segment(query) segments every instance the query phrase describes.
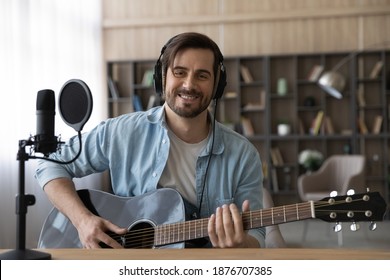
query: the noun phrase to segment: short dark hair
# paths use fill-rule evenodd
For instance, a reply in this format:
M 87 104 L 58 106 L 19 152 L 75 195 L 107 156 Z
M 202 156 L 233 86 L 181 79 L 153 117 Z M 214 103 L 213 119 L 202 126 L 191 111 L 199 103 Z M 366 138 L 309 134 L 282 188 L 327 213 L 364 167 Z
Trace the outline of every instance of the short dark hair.
M 209 49 L 213 52 L 214 56 L 214 62 L 213 66 L 214 74 L 215 79 L 219 70 L 220 64 L 223 63 L 223 56 L 217 44 L 211 39 L 206 35 L 194 32 L 185 32 L 177 35 L 173 37 L 168 41 L 164 47 L 165 48 L 163 56 L 161 60 L 162 66 L 163 75 L 166 76 L 167 69 L 171 66 L 173 66 L 173 64 L 175 57 L 179 51 L 190 48 Z

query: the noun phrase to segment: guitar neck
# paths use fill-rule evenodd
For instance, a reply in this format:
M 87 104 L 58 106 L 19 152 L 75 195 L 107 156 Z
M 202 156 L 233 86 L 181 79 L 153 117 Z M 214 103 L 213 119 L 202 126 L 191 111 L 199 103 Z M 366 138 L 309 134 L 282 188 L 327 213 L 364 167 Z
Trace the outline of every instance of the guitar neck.
M 242 218 L 244 229 L 246 230 L 274 225 L 306 219 L 315 218 L 313 202 L 303 202 L 284 206 L 280 206 L 271 208 L 252 211 L 242 213 Z M 155 246 L 159 246 L 207 237 L 208 235 L 208 218 L 202 218 L 181 223 L 158 225 L 155 230 L 155 238 L 154 242 Z

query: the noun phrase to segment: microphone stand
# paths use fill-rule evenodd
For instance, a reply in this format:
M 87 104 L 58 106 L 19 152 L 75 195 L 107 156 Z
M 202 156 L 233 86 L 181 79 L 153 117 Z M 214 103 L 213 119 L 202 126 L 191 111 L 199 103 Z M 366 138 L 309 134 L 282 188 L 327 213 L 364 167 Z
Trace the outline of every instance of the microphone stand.
M 15 207 L 17 218 L 17 248 L 13 250 L 0 254 L 0 260 L 44 260 L 51 259 L 51 255 L 47 253 L 29 249 L 26 249 L 26 215 L 28 206 L 35 205 L 35 196 L 31 194 L 25 194 L 25 162 L 31 157 L 25 152 L 26 146 L 34 145 L 34 142 L 30 139 L 28 140 L 19 140 L 19 148 L 17 156 L 17 160 L 19 161 L 19 193 L 16 197 L 16 203 Z

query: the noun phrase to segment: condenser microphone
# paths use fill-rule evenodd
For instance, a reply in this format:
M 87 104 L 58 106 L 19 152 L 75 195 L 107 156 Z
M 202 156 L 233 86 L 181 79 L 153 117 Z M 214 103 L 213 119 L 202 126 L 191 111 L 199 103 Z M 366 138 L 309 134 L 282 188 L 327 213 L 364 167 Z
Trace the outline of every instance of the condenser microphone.
M 55 98 L 54 91 L 49 89 L 45 89 L 39 91 L 37 95 L 36 110 L 36 134 L 34 137 L 35 147 L 35 151 L 43 154 L 47 156 L 57 150 L 58 143 L 57 138 L 54 134 L 55 124 Z

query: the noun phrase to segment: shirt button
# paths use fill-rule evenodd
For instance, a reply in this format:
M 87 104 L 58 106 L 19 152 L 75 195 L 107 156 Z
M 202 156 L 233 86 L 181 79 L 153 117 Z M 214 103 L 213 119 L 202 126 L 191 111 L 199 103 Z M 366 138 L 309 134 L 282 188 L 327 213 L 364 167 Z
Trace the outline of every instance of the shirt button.
M 155 172 L 153 172 L 152 176 L 155 177 L 157 176 L 157 173 Z
M 162 142 L 164 144 L 167 142 L 166 139 L 163 139 Z

